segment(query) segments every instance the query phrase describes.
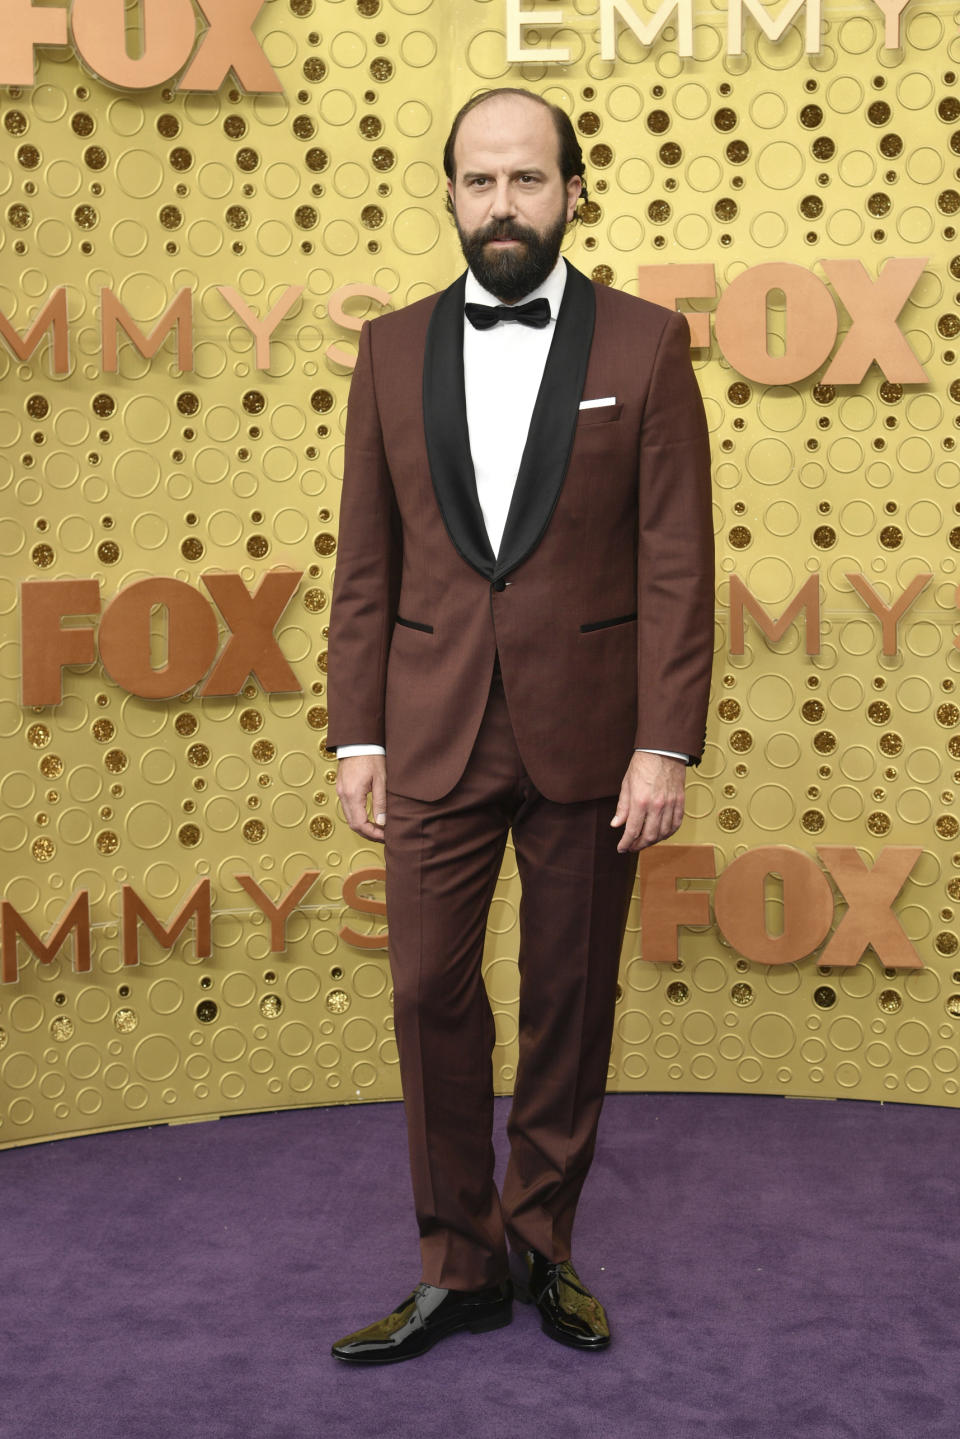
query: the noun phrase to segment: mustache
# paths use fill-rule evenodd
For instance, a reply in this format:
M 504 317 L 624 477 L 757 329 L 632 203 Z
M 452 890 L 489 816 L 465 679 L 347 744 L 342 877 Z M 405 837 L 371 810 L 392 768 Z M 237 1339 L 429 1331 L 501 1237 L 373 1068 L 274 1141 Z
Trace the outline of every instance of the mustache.
M 505 220 L 503 221 L 492 221 L 474 234 L 474 242 L 482 245 L 490 241 L 508 239 L 515 240 L 529 245 L 536 242 L 537 238 L 536 232 L 528 227 Z

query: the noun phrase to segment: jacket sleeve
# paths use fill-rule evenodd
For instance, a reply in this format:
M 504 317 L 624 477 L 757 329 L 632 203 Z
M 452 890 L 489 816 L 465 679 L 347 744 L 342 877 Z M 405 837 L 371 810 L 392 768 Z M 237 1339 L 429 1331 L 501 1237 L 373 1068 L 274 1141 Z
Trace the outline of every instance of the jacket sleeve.
M 638 651 L 638 723 L 635 746 L 685 751 L 698 763 L 704 747 L 714 644 L 714 540 L 708 429 L 703 403 L 689 355 L 689 327 L 683 315 L 673 314 L 666 323 L 656 354 L 643 415 L 639 458 Z
M 402 550 L 399 516 L 385 453 L 376 394 L 370 321 L 361 329 L 358 357 L 348 398 L 344 469 L 328 654 L 328 745 L 385 745 L 384 718 L 387 658 L 397 607 Z

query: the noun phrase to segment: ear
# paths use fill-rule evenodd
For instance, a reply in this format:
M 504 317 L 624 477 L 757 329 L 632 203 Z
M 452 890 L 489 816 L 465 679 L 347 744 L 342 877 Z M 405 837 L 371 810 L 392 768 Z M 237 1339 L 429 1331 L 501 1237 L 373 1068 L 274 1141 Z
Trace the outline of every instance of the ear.
M 569 223 L 573 218 L 575 209 L 580 197 L 583 183 L 580 175 L 573 175 L 566 184 L 567 204 L 566 218 Z
M 454 188 L 454 182 L 448 178 L 446 184 L 448 197 L 451 205 L 455 207 Z

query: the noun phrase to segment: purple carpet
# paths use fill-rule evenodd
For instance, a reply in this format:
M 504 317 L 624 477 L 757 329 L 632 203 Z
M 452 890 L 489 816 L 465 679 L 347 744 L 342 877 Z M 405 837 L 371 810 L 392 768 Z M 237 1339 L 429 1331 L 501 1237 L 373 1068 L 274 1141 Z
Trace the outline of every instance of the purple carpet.
M 957 1439 L 960 1429 L 956 1374 L 960 1267 L 957 1114 L 937 1108 L 728 1096 L 618 1095 L 606 1101 L 598 1152 L 579 1214 L 574 1258 L 608 1308 L 615 1343 L 602 1355 L 578 1355 L 543 1336 L 535 1310 L 517 1304 L 512 1326 L 483 1336 L 456 1334 L 421 1359 L 372 1371 L 340 1365 L 328 1353 L 331 1341 L 394 1308 L 420 1277 L 399 1104 L 302 1110 L 64 1140 L 0 1153 L 3 1238 L 1 1433 L 4 1439 L 422 1439 L 557 1439 Z M 497 1101 L 498 1133 L 502 1135 L 508 1101 Z

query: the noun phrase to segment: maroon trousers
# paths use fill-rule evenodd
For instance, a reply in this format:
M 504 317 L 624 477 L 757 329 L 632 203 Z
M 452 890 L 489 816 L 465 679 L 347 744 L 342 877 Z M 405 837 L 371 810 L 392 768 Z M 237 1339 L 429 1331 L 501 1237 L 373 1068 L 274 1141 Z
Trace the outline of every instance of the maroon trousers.
M 569 1257 L 575 1208 L 593 1155 L 609 1060 L 620 952 L 637 857 L 615 852 L 621 831 L 609 828 L 617 797 L 572 804 L 551 803 L 534 788 L 517 751 L 503 689 L 497 672 L 473 753 L 457 787 L 439 801 L 423 802 L 388 792 L 385 853 L 390 959 L 394 988 L 394 1009 L 424 1281 L 447 1288 L 470 1289 L 498 1282 L 508 1274 L 507 1244 L 519 1251 L 532 1246 L 555 1262 Z M 494 1184 L 492 1053 L 495 1027 L 481 972 L 487 914 L 511 829 L 521 884 L 520 939 L 519 1061 L 508 1128 L 510 1154 L 502 1197 Z

